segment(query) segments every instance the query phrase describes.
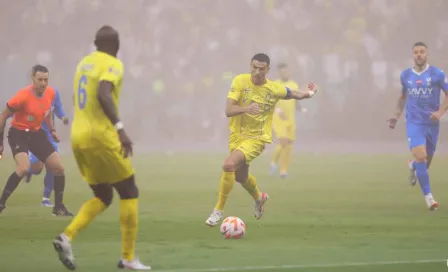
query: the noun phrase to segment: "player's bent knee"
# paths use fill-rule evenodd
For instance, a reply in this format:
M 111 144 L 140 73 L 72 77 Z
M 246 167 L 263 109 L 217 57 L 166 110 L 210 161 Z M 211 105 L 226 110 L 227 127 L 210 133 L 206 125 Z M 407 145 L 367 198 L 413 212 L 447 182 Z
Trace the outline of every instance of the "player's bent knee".
M 226 159 L 223 164 L 222 169 L 225 172 L 235 172 L 236 170 L 236 164 L 233 160 L 229 159 Z
M 412 153 L 414 157 L 416 162 L 426 162 L 428 158 L 427 152 L 426 151 L 426 147 L 424 146 L 417 146 L 411 149 L 411 153 Z
M 56 152 L 51 153 L 45 161 L 46 168 L 50 170 L 53 175 L 58 176 L 63 176 L 64 174 L 64 168 L 61 162 L 61 160 L 59 154 Z
M 239 183 L 244 183 L 248 180 L 249 174 L 249 169 L 248 165 L 246 165 L 241 167 L 235 171 L 235 181 Z
M 29 164 L 20 164 L 16 166 L 16 173 L 19 177 L 23 177 L 28 173 L 29 169 Z
M 63 164 L 58 164 L 51 167 L 51 171 L 54 176 L 62 176 L 64 175 L 64 171 L 65 171 L 63 166 L 61 165 Z
M 37 163 L 35 163 L 31 165 L 31 173 L 36 175 L 40 174 L 43 170 L 43 164 L 39 162 Z
M 139 194 L 139 191 L 136 185 L 135 181 L 135 177 L 133 174 L 132 176 L 124 180 L 114 183 L 113 186 L 116 190 L 120 197 L 120 199 L 133 199 L 138 198 Z
M 113 191 L 112 187 L 108 184 L 99 184 L 97 185 L 91 185 L 91 187 L 95 196 L 96 197 L 102 201 L 107 208 L 112 202 L 113 198 Z

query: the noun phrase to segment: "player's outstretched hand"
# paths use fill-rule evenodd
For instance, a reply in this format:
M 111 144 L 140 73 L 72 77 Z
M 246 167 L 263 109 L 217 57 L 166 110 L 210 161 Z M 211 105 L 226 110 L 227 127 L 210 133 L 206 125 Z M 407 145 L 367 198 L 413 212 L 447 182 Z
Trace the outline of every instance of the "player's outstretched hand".
M 312 83 L 308 83 L 308 90 L 314 92 L 315 94 L 318 90 L 318 87 L 316 83 L 310 82 Z
M 64 117 L 63 116 L 62 121 L 64 125 L 68 125 L 69 124 L 69 120 L 68 117 Z
M 434 121 L 440 121 L 442 117 L 444 114 L 444 113 L 440 111 L 435 111 L 437 112 L 432 112 L 430 116 L 430 119 Z
M 251 114 L 252 115 L 256 115 L 260 113 L 261 111 L 259 106 L 258 103 L 254 103 L 254 102 L 250 104 L 247 109 L 247 113 Z
M 391 117 L 393 118 L 389 118 L 387 121 L 389 126 L 389 128 L 393 129 L 395 128 L 398 121 L 399 120 L 395 117 Z
M 124 130 L 125 129 L 119 129 L 118 132 L 119 138 L 122 146 L 122 150 L 121 150 L 124 157 L 126 158 L 133 155 L 133 146 L 132 148 L 133 143 L 132 142 Z
M 60 139 L 56 133 L 56 132 L 54 129 L 51 133 L 51 135 L 54 141 L 56 142 L 60 142 Z

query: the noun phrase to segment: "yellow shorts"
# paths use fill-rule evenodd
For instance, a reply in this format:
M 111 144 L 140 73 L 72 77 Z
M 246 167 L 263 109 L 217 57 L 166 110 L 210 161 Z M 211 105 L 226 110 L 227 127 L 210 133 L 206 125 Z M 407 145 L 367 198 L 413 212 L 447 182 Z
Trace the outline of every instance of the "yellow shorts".
M 99 147 L 95 148 L 80 148 L 76 146 L 72 146 L 74 155 L 82 176 L 85 181 L 90 185 L 102 184 L 105 183 L 112 184 L 126 179 L 130 177 L 134 174 L 134 170 L 132 166 L 130 158 L 124 158 L 120 151 L 120 147 L 112 148 Z
M 273 124 L 273 127 L 274 133 L 277 139 L 284 138 L 284 139 L 295 140 L 295 126 L 293 123 L 287 122 L 277 122 Z
M 248 138 L 244 138 L 238 135 L 231 134 L 229 138 L 229 147 L 230 153 L 234 151 L 235 150 L 240 150 L 245 156 L 246 160 L 246 164 L 248 164 L 256 158 L 262 153 L 265 148 L 265 142 L 260 140 L 252 139 Z

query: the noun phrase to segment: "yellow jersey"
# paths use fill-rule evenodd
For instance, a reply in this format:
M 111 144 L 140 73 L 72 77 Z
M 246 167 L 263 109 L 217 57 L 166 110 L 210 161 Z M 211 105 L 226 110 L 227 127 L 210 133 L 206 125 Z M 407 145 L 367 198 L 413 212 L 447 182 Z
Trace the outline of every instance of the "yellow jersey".
M 290 122 L 294 123 L 295 121 L 296 109 L 296 105 L 297 101 L 295 100 L 281 100 L 276 104 L 276 108 L 280 109 L 285 115 L 287 119 L 288 120 L 282 120 L 280 121 L 286 122 Z M 278 80 L 276 81 L 279 85 L 280 84 L 286 88 L 288 88 L 291 90 L 295 90 L 295 91 L 299 90 L 299 86 L 296 82 L 291 80 L 287 81 Z
M 118 59 L 108 54 L 97 51 L 88 55 L 81 60 L 77 66 L 73 85 L 74 93 L 74 116 L 71 133 L 72 141 L 85 147 L 92 147 L 97 144 L 105 145 L 109 144 L 118 137 L 114 126 L 106 116 L 97 98 L 99 82 L 104 81 L 110 82 L 114 85 L 112 96 L 118 111 L 119 101 L 122 85 L 124 71 L 122 62 Z M 114 139 L 105 139 L 109 137 Z
M 272 143 L 272 119 L 275 106 L 278 100 L 285 98 L 288 93 L 287 89 L 282 85 L 267 79 L 265 84 L 257 86 L 252 83 L 250 74 L 240 74 L 233 79 L 230 90 L 227 97 L 236 101 L 237 101 L 240 106 L 247 106 L 253 103 L 257 103 L 260 107 L 261 111 L 258 115 L 253 115 L 246 113 L 236 116 L 230 118 L 229 123 L 229 129 L 232 134 L 247 138 L 257 139 L 268 143 Z

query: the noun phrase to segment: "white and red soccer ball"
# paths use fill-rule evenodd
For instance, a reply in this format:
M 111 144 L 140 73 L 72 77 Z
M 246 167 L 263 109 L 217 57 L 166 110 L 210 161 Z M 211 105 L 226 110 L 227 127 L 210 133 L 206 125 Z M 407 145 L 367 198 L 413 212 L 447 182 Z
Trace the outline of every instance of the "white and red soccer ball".
M 225 218 L 220 227 L 221 234 L 227 239 L 238 239 L 242 238 L 245 234 L 246 230 L 246 226 L 244 222 L 239 218 L 237 217 L 231 216 L 226 218 Z

